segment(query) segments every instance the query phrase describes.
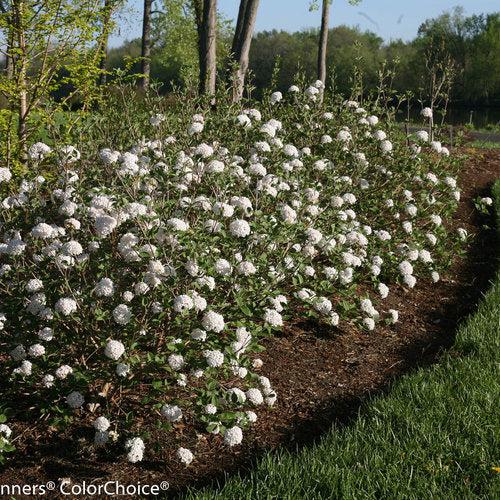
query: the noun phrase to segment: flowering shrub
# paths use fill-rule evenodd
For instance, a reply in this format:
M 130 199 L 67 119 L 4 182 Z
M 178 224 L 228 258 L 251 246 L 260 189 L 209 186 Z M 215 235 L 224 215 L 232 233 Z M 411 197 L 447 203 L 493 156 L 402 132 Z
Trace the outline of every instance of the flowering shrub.
M 7 454 L 15 451 L 15 447 L 11 444 L 10 440 L 12 433 L 11 428 L 5 423 L 7 419 L 4 413 L 3 414 L 0 409 L 0 464 L 4 463 L 6 459 L 5 454 Z
M 86 157 L 71 146 L 50 148 L 41 142 L 30 147 L 32 177 L 15 180 L 7 169 L 0 169 L 1 184 L 8 191 L 1 208 L 0 274 L 2 347 L 8 355 L 1 358 L 12 395 L 25 401 L 19 407 L 30 407 L 68 422 L 77 418 L 95 430 L 95 446 L 121 441 L 129 461 L 140 462 L 147 452 L 147 431 L 158 424 L 164 432 L 174 432 L 187 421 L 199 430 L 219 434 L 229 448 L 242 442 L 244 429 L 256 421 L 259 407 L 277 404 L 271 380 L 259 374 L 261 341 L 299 312 L 332 326 L 345 322 L 355 323 L 368 332 L 380 322 L 398 322 L 399 312 L 383 306 L 395 283 L 412 289 L 419 279 L 438 280 L 466 233 L 449 234 L 443 222 L 453 213 L 460 195 L 454 176 L 457 166 L 441 143 L 431 142 L 425 130 L 416 134 L 408 144 L 394 124 L 383 122 L 353 101 L 342 103 L 327 97 L 319 104 L 317 84 L 302 91 L 294 85 L 286 96 L 276 92 L 266 99 L 260 110 L 222 106 L 204 115 L 186 112 L 176 117 L 153 113 L 151 119 L 152 140 L 144 140 L 125 151 L 115 151 L 111 144 L 96 157 Z M 187 465 L 197 458 L 179 439 L 176 458 Z M 57 165 L 58 176 L 50 181 L 38 174 Z

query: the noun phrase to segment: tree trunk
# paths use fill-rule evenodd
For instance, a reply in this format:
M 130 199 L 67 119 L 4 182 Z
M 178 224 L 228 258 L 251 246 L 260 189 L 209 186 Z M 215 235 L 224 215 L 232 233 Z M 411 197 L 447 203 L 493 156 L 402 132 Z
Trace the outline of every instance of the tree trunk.
M 199 86 L 199 90 L 200 94 L 205 94 L 214 95 L 216 88 L 216 45 L 217 23 L 217 0 L 203 0 L 202 22 L 199 31 L 200 35 L 199 42 L 199 61 L 200 65 Z
M 13 3 L 13 25 L 15 36 L 14 44 L 18 46 L 15 47 L 17 54 L 15 58 L 18 93 L 18 102 L 17 106 L 18 116 L 18 138 L 21 157 L 24 161 L 26 160 L 27 144 L 27 120 L 28 116 L 27 95 L 27 56 L 24 21 L 25 11 L 24 0 L 15 0 Z
M 259 0 L 241 0 L 237 24 L 232 46 L 232 54 L 237 67 L 233 76 L 233 102 L 237 102 L 242 99 L 245 85 L 245 77 L 248 69 L 249 61 L 249 53 L 254 31 L 259 3 Z
M 240 0 L 240 3 L 238 15 L 233 41 L 232 43 L 231 54 L 235 55 L 238 51 L 241 39 L 241 35 L 243 30 L 243 28 L 245 21 L 245 17 L 249 1 L 250 0 Z
M 9 27 L 6 40 L 5 63 L 5 75 L 8 80 L 11 80 L 13 76 L 13 65 L 12 56 L 10 55 L 13 44 L 13 31 Z M 9 23 L 10 25 L 10 20 Z
M 319 41 L 318 60 L 318 78 L 324 85 L 326 82 L 326 69 L 327 71 L 326 62 L 327 49 L 329 26 L 329 20 L 330 0 L 323 0 L 322 5 L 322 15 L 320 35 Z
M 106 82 L 106 65 L 107 59 L 108 45 L 110 30 L 110 26 L 113 7 L 113 0 L 105 0 L 104 4 L 103 15 L 103 26 L 99 50 L 100 51 L 99 62 L 99 85 L 104 85 Z
M 149 89 L 150 79 L 151 45 L 151 14 L 152 0 L 144 0 L 143 27 L 142 36 L 141 59 L 141 72 L 143 76 L 141 77 L 140 86 L 145 90 Z

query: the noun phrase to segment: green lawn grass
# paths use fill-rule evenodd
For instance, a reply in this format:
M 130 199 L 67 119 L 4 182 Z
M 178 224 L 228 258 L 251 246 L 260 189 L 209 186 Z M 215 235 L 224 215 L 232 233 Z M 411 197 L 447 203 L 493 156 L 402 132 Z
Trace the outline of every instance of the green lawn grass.
M 467 144 L 467 146 L 480 149 L 496 149 L 500 148 L 500 143 L 498 142 L 486 141 L 477 140 Z
M 500 467 L 500 400 L 498 354 L 500 350 L 500 272 L 474 315 L 458 329 L 455 346 L 435 366 L 421 369 L 398 380 L 387 396 L 379 396 L 364 404 L 354 424 L 341 428 L 332 428 L 317 445 L 294 452 L 283 450 L 268 453 L 246 477 L 233 476 L 221 487 L 189 491 L 187 498 L 247 499 L 325 499 L 329 498 L 354 499 L 435 499 L 458 500 L 482 498 L 487 499 L 500 498 L 500 474 L 493 467 Z M 500 179 L 494 187 L 498 225 L 500 229 Z

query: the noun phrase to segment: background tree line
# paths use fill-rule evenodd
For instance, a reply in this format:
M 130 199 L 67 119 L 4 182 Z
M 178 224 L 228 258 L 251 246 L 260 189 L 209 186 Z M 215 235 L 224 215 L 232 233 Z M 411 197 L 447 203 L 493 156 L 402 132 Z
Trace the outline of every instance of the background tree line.
M 397 92 L 411 92 L 417 99 L 420 95 L 425 99 L 428 73 L 427 65 L 437 58 L 448 59 L 455 73 L 451 93 L 454 103 L 470 106 L 483 105 L 500 106 L 500 13 L 465 17 L 462 9 L 458 8 L 436 18 L 427 20 L 421 25 L 415 38 L 408 42 L 397 40 L 387 43 L 374 33 L 347 26 L 339 26 L 329 30 L 326 52 L 327 75 L 331 75 L 334 69 L 336 89 L 345 95 L 350 92 L 355 65 L 363 71 L 365 90 L 373 89 L 378 85 L 380 65 L 385 61 L 396 68 L 393 84 Z M 258 93 L 270 84 L 274 68 L 279 59 L 278 86 L 284 91 L 292 84 L 298 68 L 311 80 L 318 76 L 318 41 L 320 27 L 293 33 L 275 30 L 256 33 L 251 44 L 249 59 L 249 69 L 252 75 L 251 81 Z M 175 85 L 183 85 L 195 78 L 197 73 L 196 31 L 191 12 L 182 7 L 183 1 L 169 1 L 164 11 L 153 17 L 153 46 L 151 54 L 151 78 L 162 83 L 162 90 L 167 93 Z M 130 70 L 140 72 L 141 40 L 137 38 L 109 51 L 108 64 L 109 69 L 124 68 L 127 61 L 137 60 Z M 225 67 L 231 44 L 232 27 L 229 21 L 219 16 L 218 33 L 219 71 Z M 331 17 L 333 23 L 336 14 L 333 7 Z

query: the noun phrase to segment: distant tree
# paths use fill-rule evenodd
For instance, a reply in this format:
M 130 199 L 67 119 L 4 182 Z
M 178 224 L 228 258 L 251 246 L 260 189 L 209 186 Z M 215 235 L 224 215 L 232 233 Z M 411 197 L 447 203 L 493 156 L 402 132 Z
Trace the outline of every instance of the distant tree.
M 322 12 L 321 25 L 319 39 L 318 61 L 317 65 L 318 69 L 317 77 L 324 85 L 326 81 L 326 76 L 327 68 L 326 63 L 329 26 L 330 0 L 323 0 L 322 5 Z
M 99 81 L 100 86 L 106 84 L 106 68 L 108 49 L 109 37 L 113 28 L 112 17 L 117 8 L 123 3 L 123 0 L 104 0 L 104 2 L 101 14 L 101 33 L 98 42 L 97 56 L 99 60 L 99 70 L 100 68 Z
M 151 56 L 151 13 L 153 0 L 144 0 L 143 19 L 141 54 L 141 75 L 140 86 L 145 90 L 149 88 L 150 80 Z
M 321 25 L 319 33 L 319 40 L 317 64 L 317 79 L 321 81 L 324 85 L 326 83 L 327 69 L 327 51 L 329 30 L 330 6 L 333 0 L 322 0 L 322 6 Z M 316 10 L 319 8 L 318 4 L 319 0 L 310 0 L 310 10 Z M 362 0 L 349 0 L 349 3 L 353 5 L 358 3 Z
M 217 0 L 193 0 L 195 9 L 198 37 L 199 65 L 199 90 L 200 94 L 214 95 L 216 90 L 216 83 L 217 61 L 216 51 L 217 43 Z
M 249 61 L 249 54 L 254 31 L 259 3 L 259 0 L 241 0 L 239 10 L 231 51 L 232 58 L 236 66 L 233 76 L 233 101 L 240 101 L 243 95 L 245 83 L 245 77 L 248 69 Z

